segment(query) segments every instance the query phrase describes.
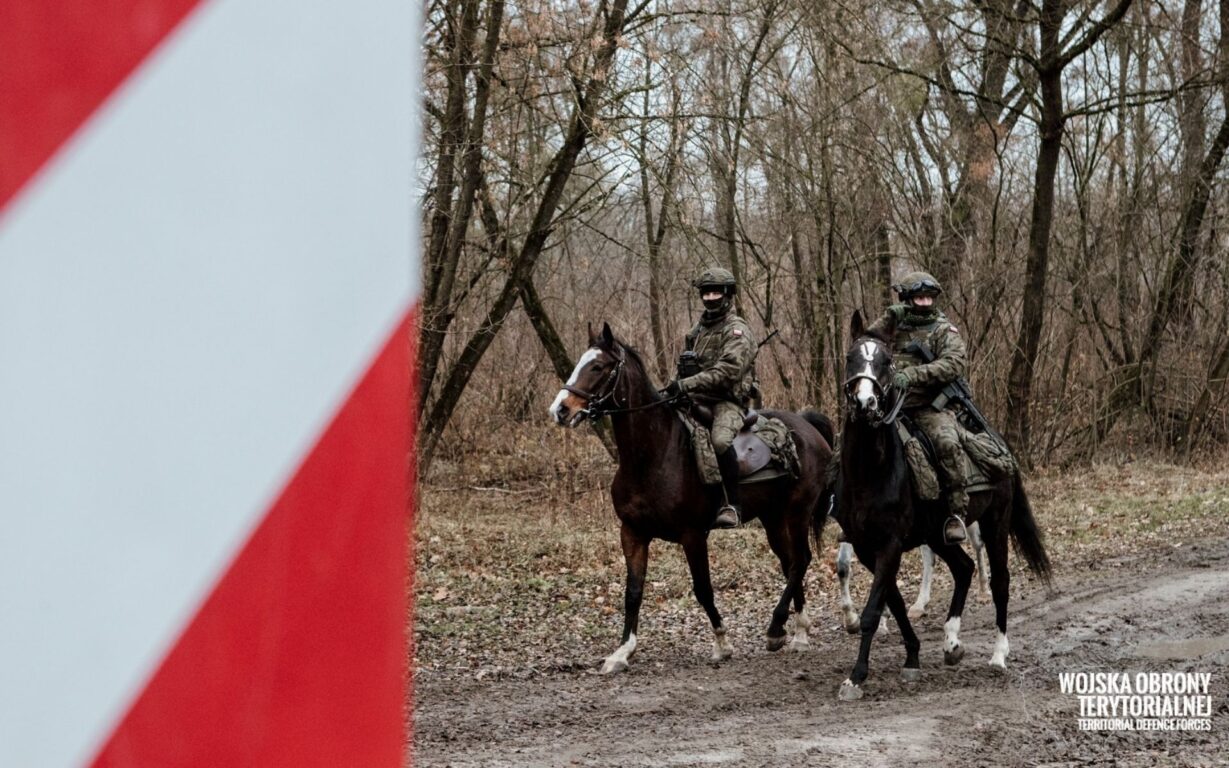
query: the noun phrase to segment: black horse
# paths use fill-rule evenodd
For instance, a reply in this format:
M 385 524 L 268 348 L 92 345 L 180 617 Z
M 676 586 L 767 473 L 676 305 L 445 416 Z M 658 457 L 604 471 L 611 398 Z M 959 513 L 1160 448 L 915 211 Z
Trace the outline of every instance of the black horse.
M 955 585 L 945 628 L 944 663 L 957 664 L 965 653 L 959 639 L 960 622 L 974 569 L 972 561 L 959 545 L 945 544 L 942 529 L 947 513 L 944 501 L 922 501 L 916 497 L 895 419 L 904 393 L 894 391 L 892 358 L 889 340 L 867 334 L 860 312 L 855 312 L 849 325 L 853 345 L 847 355 L 844 387 L 847 399 L 846 417 L 841 442 L 839 478 L 836 483 L 834 515 L 858 558 L 875 576 L 860 622 L 861 640 L 857 662 L 838 693 L 842 701 L 862 698 L 861 685 L 867 676 L 871 643 L 886 604 L 900 628 L 907 655 L 901 677 L 907 681 L 920 680 L 919 643 L 896 582 L 902 553 L 925 543 L 949 565 Z M 1004 670 L 1008 653 L 1007 618 L 1009 577 L 1008 544 L 1009 536 L 1032 571 L 1048 583 L 1050 563 L 1019 475 L 1000 479 L 991 490 L 971 495 L 967 522 L 978 522 L 988 555 L 998 637 L 990 662 L 993 669 Z M 825 510 L 818 508 L 811 528 L 817 539 L 822 533 Z
M 609 414 L 620 461 L 610 489 L 615 511 L 621 523 L 621 542 L 627 569 L 622 644 L 603 662 L 602 673 L 625 671 L 638 642 L 636 637 L 650 542 L 656 538 L 681 544 L 690 569 L 695 596 L 708 615 L 715 635 L 714 662 L 733 655 L 711 587 L 707 536 L 721 502 L 721 486 L 703 484 L 685 427 L 671 406 L 654 387 L 638 352 L 615 339 L 606 323 L 598 335 L 590 329 L 590 348 L 581 356 L 569 380 L 549 410 L 556 424 L 572 428 L 586 419 Z M 831 455 L 832 424 L 820 414 L 766 411 L 762 414 L 779 418 L 790 427 L 798 450 L 800 477 L 784 477 L 744 486 L 742 495 L 744 521 L 759 517 L 787 582 L 768 628 L 768 649 L 776 651 L 786 644 L 790 602 L 796 613 L 792 648 L 800 650 L 806 647 L 809 622 L 805 609 L 803 580 L 811 559 L 806 527 L 822 491 L 827 462 Z

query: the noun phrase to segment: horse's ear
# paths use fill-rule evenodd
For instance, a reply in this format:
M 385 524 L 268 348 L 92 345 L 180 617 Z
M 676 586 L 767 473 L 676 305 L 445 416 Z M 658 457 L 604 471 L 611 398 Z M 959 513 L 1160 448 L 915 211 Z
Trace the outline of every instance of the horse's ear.
M 600 348 L 608 350 L 613 349 L 614 345 L 614 336 L 608 323 L 604 322 L 598 342 Z
M 856 309 L 851 317 L 850 328 L 851 341 L 855 341 L 865 335 L 865 326 L 860 309 Z
M 596 346 L 598 341 L 597 336 L 595 333 L 591 321 L 588 324 L 588 332 L 589 346 L 592 347 Z

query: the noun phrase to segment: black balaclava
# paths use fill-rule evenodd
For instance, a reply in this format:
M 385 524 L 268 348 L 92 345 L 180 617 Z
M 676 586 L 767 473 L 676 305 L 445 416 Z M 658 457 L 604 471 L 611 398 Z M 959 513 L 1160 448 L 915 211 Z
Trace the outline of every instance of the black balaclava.
M 729 312 L 732 304 L 732 298 L 730 293 L 726 289 L 722 288 L 722 296 L 714 300 L 702 300 L 704 307 L 703 320 L 708 323 L 712 323 L 721 319 Z M 702 288 L 700 292 L 702 296 L 706 291 Z

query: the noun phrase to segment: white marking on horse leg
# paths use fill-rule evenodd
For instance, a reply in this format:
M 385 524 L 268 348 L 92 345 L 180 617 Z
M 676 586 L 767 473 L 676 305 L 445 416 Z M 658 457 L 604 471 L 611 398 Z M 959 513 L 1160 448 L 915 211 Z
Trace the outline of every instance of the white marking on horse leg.
M 719 662 L 727 660 L 733 656 L 733 650 L 727 636 L 727 630 L 723 627 L 714 628 L 714 648 L 710 659 L 715 662 Z
M 921 549 L 923 568 L 921 586 L 915 602 L 908 610 L 909 619 L 918 619 L 926 614 L 926 608 L 931 598 L 931 586 L 934 568 L 934 552 L 924 544 Z
M 809 630 L 811 622 L 805 607 L 795 615 L 794 630 L 794 634 L 789 647 L 793 651 L 804 651 L 810 648 L 809 637 Z
M 949 652 L 953 651 L 961 645 L 958 637 L 961 624 L 961 617 L 956 616 L 948 619 L 944 626 L 944 635 L 945 633 L 944 648 L 945 652 Z
M 985 544 L 980 534 L 980 529 L 978 523 L 974 523 L 968 527 L 969 537 L 974 548 L 976 560 L 978 587 L 978 598 L 983 601 L 988 601 L 990 597 L 987 572 L 984 553 Z
M 608 674 L 625 671 L 629 668 L 628 662 L 631 656 L 636 651 L 637 641 L 636 635 L 632 633 L 626 642 L 618 648 L 609 656 L 605 660 L 601 669 L 601 674 Z
M 854 607 L 849 587 L 853 549 L 851 544 L 845 542 L 840 544 L 838 551 L 837 566 L 841 592 L 840 601 L 844 625 L 848 632 L 857 632 L 860 628 L 860 615 Z
M 1006 661 L 1009 651 L 1009 643 L 1006 633 L 999 632 L 994 651 L 990 663 L 991 666 L 1000 670 L 1006 670 Z
M 853 684 L 851 679 L 847 678 L 842 684 L 838 692 L 838 699 L 842 701 L 853 701 L 861 699 L 863 695 L 861 688 L 857 685 Z

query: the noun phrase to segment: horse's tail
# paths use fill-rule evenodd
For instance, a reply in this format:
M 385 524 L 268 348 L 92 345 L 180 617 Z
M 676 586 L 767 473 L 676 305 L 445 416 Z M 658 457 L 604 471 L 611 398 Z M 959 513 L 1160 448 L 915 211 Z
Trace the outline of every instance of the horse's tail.
M 823 532 L 831 505 L 835 503 L 835 496 L 831 489 L 824 488 L 813 509 L 810 524 L 813 551 L 817 557 L 823 552 L 822 541 Z
M 1010 534 L 1017 554 L 1023 557 L 1031 571 L 1041 578 L 1044 583 L 1049 584 L 1051 573 L 1051 564 L 1045 549 L 1041 533 L 1037 526 L 1028 498 L 1025 492 L 1020 474 L 1017 472 L 1013 481 L 1013 495 L 1011 507 Z
M 816 411 L 808 409 L 799 414 L 816 429 L 824 438 L 831 448 L 834 443 L 834 438 L 835 434 L 832 422 L 828 417 Z

